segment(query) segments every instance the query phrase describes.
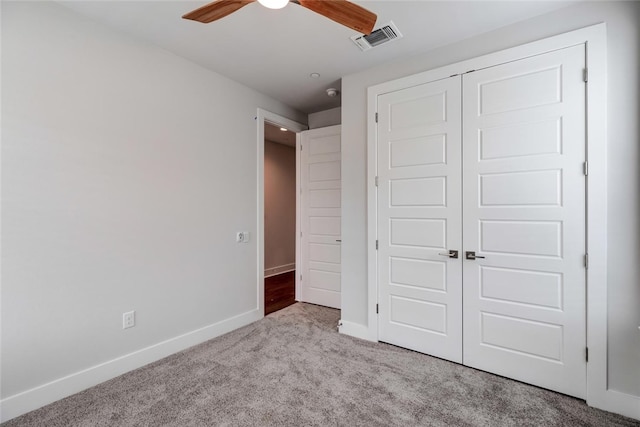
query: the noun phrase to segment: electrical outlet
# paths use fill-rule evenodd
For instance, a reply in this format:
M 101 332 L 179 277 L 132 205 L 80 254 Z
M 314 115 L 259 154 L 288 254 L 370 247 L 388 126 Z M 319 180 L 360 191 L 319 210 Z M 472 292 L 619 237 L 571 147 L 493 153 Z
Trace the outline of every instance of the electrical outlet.
M 135 326 L 135 311 L 131 311 L 129 312 L 123 313 L 123 329 L 125 329 L 130 328 Z

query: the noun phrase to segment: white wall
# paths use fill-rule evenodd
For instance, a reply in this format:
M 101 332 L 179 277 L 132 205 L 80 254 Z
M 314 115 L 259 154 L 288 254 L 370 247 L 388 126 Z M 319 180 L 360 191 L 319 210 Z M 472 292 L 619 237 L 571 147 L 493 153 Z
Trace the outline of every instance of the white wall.
M 341 107 L 337 107 L 332 109 L 331 109 L 309 114 L 308 117 L 309 129 L 313 129 L 326 127 L 341 124 Z
M 586 2 L 491 32 L 402 61 L 396 62 L 344 77 L 342 81 L 342 169 L 343 173 L 342 192 L 343 213 L 342 220 L 343 239 L 342 252 L 342 320 L 367 327 L 367 290 L 366 213 L 366 89 L 373 85 L 522 44 L 601 22 L 606 22 L 608 30 L 608 210 L 609 214 L 608 241 L 609 349 L 609 387 L 614 390 L 640 397 L 640 312 L 638 308 L 640 303 L 640 197 L 640 127 L 640 86 L 638 77 L 640 44 L 640 2 Z
M 258 318 L 257 248 L 255 236 L 257 220 L 257 130 L 255 118 L 259 107 L 304 123 L 308 117 L 261 94 L 174 55 L 93 22 L 51 2 L 2 2 L 2 379 L 3 419 L 86 386 L 206 337 Z M 120 367 L 81 371 L 159 343 L 150 353 L 112 362 Z M 136 309 L 137 327 L 122 331 L 122 312 Z M 250 244 L 235 244 L 235 231 L 249 230 L 254 238 Z M 170 345 L 162 342 L 206 327 L 188 339 L 182 337 Z M 53 381 L 41 389 L 18 395 Z

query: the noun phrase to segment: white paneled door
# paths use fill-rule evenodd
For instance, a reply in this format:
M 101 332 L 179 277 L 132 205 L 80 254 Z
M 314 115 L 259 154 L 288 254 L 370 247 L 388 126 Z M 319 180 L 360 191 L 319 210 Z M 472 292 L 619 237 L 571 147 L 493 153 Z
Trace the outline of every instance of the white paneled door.
M 583 76 L 586 48 L 582 45 L 463 75 L 464 163 L 464 251 L 473 251 L 482 258 L 464 261 L 464 364 L 578 397 L 586 397 L 586 347 L 585 192 L 585 87 Z
M 301 301 L 340 309 L 341 289 L 341 132 L 340 125 L 302 132 L 300 164 L 301 182 L 301 243 L 300 294 L 297 298 Z
M 586 272 L 585 199 L 586 189 L 584 44 L 392 92 L 378 96 L 377 169 L 378 179 L 377 204 L 379 340 L 395 344 L 577 397 L 586 396 Z
M 460 127 L 461 87 L 460 77 L 455 77 L 379 96 L 378 151 L 378 214 L 379 340 L 458 362 L 462 362 L 462 283 L 461 258 L 452 254 L 461 249 L 461 131 Z

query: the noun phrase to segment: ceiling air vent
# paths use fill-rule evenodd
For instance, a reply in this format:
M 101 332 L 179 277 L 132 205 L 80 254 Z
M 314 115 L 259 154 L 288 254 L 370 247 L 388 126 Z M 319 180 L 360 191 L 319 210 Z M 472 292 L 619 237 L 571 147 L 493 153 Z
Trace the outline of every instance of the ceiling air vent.
M 365 51 L 396 39 L 402 38 L 402 35 L 391 20 L 389 23 L 378 29 L 373 31 L 370 35 L 358 36 L 358 35 L 351 37 L 352 41 L 363 51 Z

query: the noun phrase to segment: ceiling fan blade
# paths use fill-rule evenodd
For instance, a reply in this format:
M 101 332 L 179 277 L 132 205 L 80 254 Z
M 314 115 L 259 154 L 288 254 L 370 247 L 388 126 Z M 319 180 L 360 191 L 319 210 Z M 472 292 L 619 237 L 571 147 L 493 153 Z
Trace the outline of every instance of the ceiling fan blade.
M 224 17 L 249 4 L 254 2 L 256 0 L 217 0 L 190 12 L 182 16 L 182 18 L 196 21 L 204 23 L 209 23 Z
M 341 24 L 366 35 L 370 34 L 377 20 L 377 15 L 364 8 L 346 0 L 297 0 L 296 2 L 302 6 L 322 15 Z

